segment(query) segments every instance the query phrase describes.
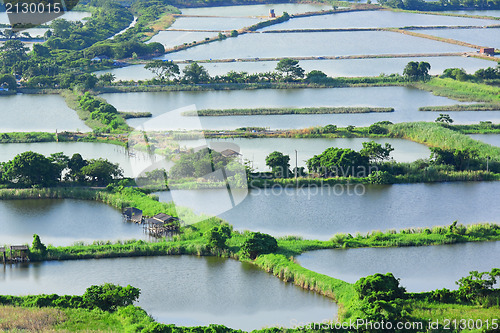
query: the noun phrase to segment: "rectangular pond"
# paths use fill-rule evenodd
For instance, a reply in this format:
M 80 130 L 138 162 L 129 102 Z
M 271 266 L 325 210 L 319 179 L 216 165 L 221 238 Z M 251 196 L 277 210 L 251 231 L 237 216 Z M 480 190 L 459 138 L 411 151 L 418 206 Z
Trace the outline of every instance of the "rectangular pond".
M 418 32 L 435 36 L 446 38 L 450 38 L 456 40 L 473 44 L 485 47 L 489 47 L 500 48 L 500 29 L 491 29 L 437 29 L 423 30 Z
M 498 21 L 491 20 L 457 17 L 450 16 L 434 15 L 397 12 L 386 10 L 380 10 L 378 11 L 362 11 L 333 14 L 298 18 L 294 18 L 283 23 L 264 28 L 262 31 L 279 30 L 308 29 L 343 28 L 382 28 L 397 27 L 420 26 L 481 26 L 498 24 Z
M 362 147 L 362 143 L 373 140 L 381 144 L 390 143 L 395 150 L 390 154 L 397 162 L 409 162 L 430 157 L 430 150 L 425 146 L 417 143 L 402 139 L 376 138 L 338 138 L 334 139 L 316 138 L 299 139 L 291 138 L 254 138 L 252 139 L 240 138 L 235 139 L 219 139 L 184 141 L 180 142 L 181 146 L 194 147 L 199 147 L 207 143 L 211 146 L 221 146 L 227 145 L 231 149 L 237 151 L 242 155 L 243 159 L 251 161 L 254 169 L 261 171 L 270 171 L 265 162 L 265 157 L 274 151 L 279 151 L 290 156 L 290 166 L 295 167 L 295 150 L 297 150 L 298 156 L 298 167 L 306 167 L 306 161 L 315 155 L 320 154 L 329 147 L 349 148 L 359 151 Z
M 387 31 L 363 31 L 359 32 L 328 32 L 275 34 L 261 33 L 248 33 L 237 37 L 202 45 L 174 53 L 167 54 L 162 58 L 172 60 L 194 60 L 256 58 L 281 57 L 332 56 L 361 55 L 433 53 L 460 52 L 469 52 L 473 50 L 465 47 Z
M 19 131 L 23 132 L 40 131 L 48 132 L 63 131 L 91 131 L 78 116 L 76 112 L 68 107 L 65 102 L 63 97 L 56 95 L 36 95 L 18 94 L 16 95 L 0 96 L 0 116 L 2 120 L 0 124 L 0 132 L 14 132 Z
M 324 4 L 306 3 L 276 3 L 278 4 L 246 5 L 211 7 L 187 8 L 182 8 L 181 10 L 184 15 L 233 17 L 241 17 L 268 16 L 270 9 L 274 9 L 276 15 L 281 16 L 285 12 L 291 15 L 299 13 L 312 12 L 324 10 L 331 10 L 332 6 Z
M 463 68 L 469 73 L 473 73 L 479 69 L 493 66 L 495 64 L 490 61 L 478 58 L 458 56 L 439 56 L 441 57 L 383 58 L 320 60 L 299 60 L 299 66 L 303 68 L 306 73 L 315 70 L 319 70 L 332 77 L 344 77 L 377 76 L 381 74 L 391 74 L 395 73 L 402 74 L 404 69 L 408 62 L 413 61 L 419 62 L 422 61 L 428 62 L 431 66 L 429 73 L 432 75 L 441 75 L 446 68 Z M 200 63 L 208 72 L 211 76 L 224 75 L 230 71 L 245 72 L 250 74 L 274 71 L 278 62 L 276 61 L 257 61 L 253 62 L 240 62 Z M 144 68 L 144 65 L 133 65 L 125 67 L 95 72 L 96 75 L 101 75 L 105 73 L 110 73 L 114 74 L 117 80 L 148 80 L 156 77 L 151 71 Z M 187 66 L 186 64 L 178 64 L 181 70 Z
M 129 119 L 128 124 L 134 127 L 143 126 L 149 130 L 194 129 L 233 129 L 246 126 L 268 127 L 272 129 L 306 128 L 312 126 L 324 126 L 331 123 L 340 126 L 367 126 L 375 122 L 387 120 L 394 122 L 417 121 L 434 121 L 439 114 L 432 112 L 421 112 L 417 109 L 422 106 L 439 105 L 452 105 L 458 102 L 444 97 L 435 96 L 428 92 L 408 87 L 354 87 L 355 88 L 293 89 L 268 89 L 246 90 L 210 91 L 157 92 L 104 94 L 100 95 L 121 111 L 147 111 L 153 113 L 153 119 Z M 356 106 L 393 107 L 396 112 L 386 113 L 343 114 L 283 115 L 246 116 L 192 117 L 182 116 L 179 108 L 202 109 L 254 108 L 265 107 L 320 107 L 323 106 Z M 487 120 L 500 123 L 500 113 L 489 111 L 479 111 L 475 112 L 448 112 L 456 123 L 476 123 Z
M 120 211 L 103 203 L 91 201 L 66 199 L 45 199 L 33 200 L 0 200 L 0 231 L 0 245 L 9 244 L 13 245 L 24 244 L 31 244 L 34 234 L 38 234 L 43 243 L 58 246 L 65 246 L 70 245 L 78 241 L 91 242 L 98 240 L 105 241 L 112 240 L 146 239 L 149 237 L 144 232 L 142 226 L 124 222 Z
M 149 156 L 148 154 L 138 151 L 127 151 L 124 147 L 102 143 L 74 142 L 50 142 L 48 143 L 22 143 L 0 144 L 0 162 L 5 162 L 10 160 L 20 153 L 28 151 L 33 151 L 48 156 L 54 153 L 61 152 L 70 157 L 76 153 L 80 153 L 84 159 L 88 160 L 93 159 L 104 158 L 113 163 L 117 163 L 124 171 L 124 177 L 136 177 L 141 172 L 152 164 L 161 159 L 161 156 Z
M 459 287 L 454 283 L 461 278 L 469 275 L 469 271 L 489 272 L 493 268 L 499 268 L 500 246 L 500 241 L 446 245 L 391 248 L 370 248 L 322 250 L 305 253 L 297 257 L 298 262 L 305 268 L 352 283 L 356 282 L 359 278 L 377 273 L 384 274 L 390 272 L 397 278 L 401 279 L 401 285 L 411 292 L 421 292 L 444 288 L 455 290 Z
M 207 38 L 211 38 L 219 35 L 215 32 L 205 31 L 207 32 L 179 31 L 173 31 L 167 30 L 165 31 L 161 31 L 150 39 L 147 43 L 156 42 L 161 43 L 166 48 L 171 48 L 185 44 L 202 41 Z
M 262 19 L 246 17 L 177 17 L 175 21 L 168 29 L 197 30 L 207 30 L 214 31 L 212 30 L 226 31 L 235 29 L 236 30 L 253 25 L 263 20 Z
M 336 319 L 337 313 L 337 306 L 332 300 L 282 281 L 248 263 L 213 257 L 176 256 L 150 257 L 49 262 L 24 265 L 4 266 L 0 279 L 0 294 L 24 295 L 29 294 L 83 294 L 88 286 L 109 282 L 125 286 L 129 284 L 142 290 L 138 304 L 157 320 L 163 323 L 190 326 L 221 324 L 232 328 L 250 331 L 268 326 L 278 326 L 291 327 L 294 322 L 319 322 Z
M 500 223 L 500 207 L 498 203 L 498 193 L 500 193 L 500 182 L 455 182 L 451 183 L 376 185 L 338 185 L 327 187 L 259 189 L 251 189 L 245 199 L 238 205 L 219 215 L 239 230 L 248 230 L 264 232 L 277 236 L 298 235 L 305 238 L 327 240 L 338 232 L 355 234 L 357 231 L 363 233 L 376 230 L 400 229 L 414 227 L 429 227 L 439 225 L 449 225 L 457 219 L 459 223 L 466 224 L 485 222 Z M 192 207 L 195 211 L 210 214 L 223 211 L 216 205 L 225 205 L 224 201 L 216 199 L 227 196 L 226 190 L 188 190 L 175 192 L 176 204 Z M 160 200 L 168 202 L 172 200 L 170 192 L 159 192 Z

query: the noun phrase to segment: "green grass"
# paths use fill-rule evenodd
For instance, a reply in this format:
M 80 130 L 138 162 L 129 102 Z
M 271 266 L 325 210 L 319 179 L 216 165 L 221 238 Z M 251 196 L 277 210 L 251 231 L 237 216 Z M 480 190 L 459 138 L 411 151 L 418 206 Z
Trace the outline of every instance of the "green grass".
M 500 104 L 486 103 L 480 104 L 461 104 L 442 106 L 432 106 L 420 107 L 418 111 L 444 112 L 457 111 L 496 111 L 500 110 Z
M 311 271 L 288 259 L 284 255 L 276 254 L 268 254 L 259 256 L 254 263 L 259 267 L 263 269 L 284 281 L 292 283 L 306 289 L 311 290 L 331 298 L 335 300 L 339 306 L 339 320 L 358 319 L 361 315 L 359 311 L 359 301 L 353 285 L 344 281 Z
M 54 133 L 38 132 L 13 132 L 11 133 L 0 133 L 0 143 L 23 143 L 44 142 L 56 142 L 56 137 Z
M 484 84 L 465 81 L 464 82 L 455 80 L 448 78 L 434 78 L 427 82 L 415 84 L 415 87 L 426 90 L 431 91 L 433 94 L 450 98 L 461 101 L 473 101 L 500 104 L 500 88 L 495 86 L 491 86 Z
M 399 123 L 386 126 L 389 130 L 389 136 L 393 137 L 406 139 L 427 145 L 433 147 L 438 147 L 450 149 L 463 149 L 467 148 L 476 149 L 479 154 L 479 158 L 486 158 L 486 156 L 490 156 L 493 160 L 500 161 L 500 147 L 495 147 L 490 145 L 473 139 L 462 133 L 453 130 L 439 124 L 426 122 L 414 122 L 412 123 Z
M 271 115 L 294 114 L 335 114 L 358 113 L 387 112 L 394 112 L 394 108 L 370 107 L 311 107 L 307 108 L 269 108 L 235 109 L 209 109 L 194 111 L 186 111 L 181 115 L 188 116 L 228 116 L 251 115 Z

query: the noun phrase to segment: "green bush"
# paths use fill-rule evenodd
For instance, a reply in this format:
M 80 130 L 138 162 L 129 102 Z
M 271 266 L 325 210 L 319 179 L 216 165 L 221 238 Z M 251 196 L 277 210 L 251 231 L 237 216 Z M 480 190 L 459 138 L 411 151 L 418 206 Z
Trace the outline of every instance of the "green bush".
M 253 259 L 262 254 L 272 253 L 277 251 L 278 247 L 277 240 L 273 237 L 267 234 L 262 233 L 258 232 L 254 232 L 246 239 L 241 248 L 244 255 L 246 255 Z

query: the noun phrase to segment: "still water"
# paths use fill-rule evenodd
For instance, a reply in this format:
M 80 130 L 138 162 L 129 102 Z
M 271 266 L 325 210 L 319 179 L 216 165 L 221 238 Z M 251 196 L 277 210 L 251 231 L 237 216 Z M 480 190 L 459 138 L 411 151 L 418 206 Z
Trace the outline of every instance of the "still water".
M 260 16 L 268 16 L 270 9 L 274 9 L 276 15 L 279 16 L 286 12 L 291 15 L 293 14 L 326 10 L 331 10 L 333 6 L 318 4 L 307 4 L 286 3 L 282 4 L 273 4 L 251 5 L 212 7 L 190 8 L 182 8 L 182 15 L 217 16 L 237 17 Z
M 143 234 L 143 228 L 135 224 L 123 222 L 120 211 L 102 203 L 90 201 L 66 199 L 62 200 L 41 199 L 39 200 L 0 200 L 0 244 L 31 244 L 35 233 L 39 235 L 45 244 L 52 244 L 56 246 L 70 245 L 77 241 L 91 242 L 95 240 L 109 240 L 146 239 L 147 235 Z
M 206 38 L 210 38 L 215 37 L 219 33 L 206 31 L 206 32 L 180 31 L 173 31 L 167 30 L 165 31 L 161 31 L 150 39 L 147 43 L 153 42 L 157 42 L 162 44 L 166 48 L 173 48 L 173 47 L 189 43 L 202 41 Z M 142 79 L 139 77 L 134 77 L 135 80 Z
M 244 126 L 268 127 L 274 129 L 302 128 L 332 124 L 343 126 L 351 125 L 366 126 L 379 121 L 388 120 L 393 122 L 418 121 L 434 121 L 438 115 L 433 112 L 418 112 L 419 106 L 442 105 L 452 105 L 458 102 L 444 97 L 435 96 L 428 92 L 406 87 L 357 87 L 355 88 L 294 89 L 273 89 L 218 91 L 139 93 L 104 94 L 100 95 L 121 111 L 147 111 L 153 114 L 154 119 L 131 119 L 127 121 L 130 126 L 136 127 L 144 124 L 150 129 L 215 129 L 233 129 Z M 392 107 L 396 110 L 390 113 L 289 115 L 243 116 L 201 117 L 184 117 L 177 108 L 216 109 L 273 107 L 319 107 L 321 106 L 359 106 Z M 500 123 L 500 113 L 488 111 L 476 112 L 448 112 L 456 123 L 475 123 L 486 120 Z
M 168 29 L 195 30 L 226 31 L 228 30 L 239 29 L 253 25 L 261 21 L 261 19 L 253 18 L 244 18 L 240 17 L 236 18 L 206 17 L 178 17 L 175 21 Z
M 356 59 L 320 60 L 301 60 L 298 65 L 303 68 L 306 73 L 314 70 L 318 70 L 322 71 L 329 76 L 336 77 L 378 76 L 383 73 L 388 74 L 397 73 L 402 74 L 405 67 L 409 61 L 424 61 L 430 63 L 431 67 L 429 74 L 434 75 L 442 74 L 445 68 L 463 68 L 469 73 L 473 73 L 481 68 L 492 67 L 491 61 L 471 57 L 453 56 L 443 56 L 441 57 L 390 58 Z M 253 73 L 260 73 L 274 71 L 278 61 L 261 61 L 259 62 L 201 63 L 211 76 L 219 75 L 223 75 L 230 71 Z M 95 75 L 101 75 L 105 73 L 110 73 L 114 74 L 117 80 L 148 80 L 156 77 L 151 71 L 144 68 L 144 65 L 133 65 L 127 67 L 98 71 Z M 187 64 L 179 64 L 181 71 Z
M 397 278 L 401 278 L 401 285 L 411 292 L 420 292 L 446 288 L 453 290 L 459 287 L 454 283 L 474 270 L 481 272 L 489 271 L 493 268 L 498 268 L 500 264 L 498 260 L 500 256 L 500 241 L 486 242 L 446 245 L 415 247 L 389 248 L 375 248 L 336 250 L 323 250 L 308 252 L 297 257 L 300 264 L 305 268 L 346 281 L 353 283 L 362 277 L 373 274 L 391 272 Z
M 253 189 L 240 204 L 220 215 L 237 229 L 265 232 L 276 236 L 299 235 L 306 238 L 327 240 L 337 232 L 352 233 L 378 230 L 399 229 L 413 227 L 426 227 L 438 225 L 448 225 L 457 220 L 463 224 L 485 222 L 500 223 L 500 207 L 497 202 L 500 191 L 500 182 L 453 182 L 455 183 L 375 185 L 341 186 L 317 188 L 281 189 Z M 224 190 L 212 190 L 196 191 L 176 191 L 175 198 L 184 205 L 195 202 L 196 206 L 192 207 L 195 211 L 209 214 L 222 211 L 217 206 L 217 197 L 223 198 L 228 193 Z M 171 194 L 167 192 L 159 192 L 160 201 L 171 201 Z
M 153 163 L 160 159 L 159 155 L 151 157 L 147 154 L 138 151 L 128 152 L 125 148 L 121 146 L 99 143 L 73 142 L 51 142 L 49 143 L 22 143 L 0 144 L 0 162 L 5 162 L 10 160 L 18 154 L 28 151 L 33 151 L 48 156 L 54 153 L 61 152 L 70 157 L 76 153 L 80 153 L 84 159 L 88 160 L 93 159 L 104 158 L 113 163 L 117 163 L 124 171 L 124 177 L 134 177 L 138 175 Z
M 292 322 L 319 322 L 326 319 L 333 320 L 337 314 L 337 306 L 330 299 L 285 283 L 250 264 L 227 259 L 211 257 L 177 256 L 148 257 L 36 263 L 22 266 L 6 266 L 0 276 L 0 294 L 38 294 L 42 293 L 73 294 L 82 294 L 88 286 L 107 282 L 141 288 L 141 294 L 138 304 L 158 321 L 171 324 L 193 326 L 215 323 L 239 329 L 249 330 L 276 325 L 290 327 Z
M 331 147 L 348 148 L 359 151 L 362 147 L 362 143 L 373 140 L 383 145 L 388 142 L 395 150 L 391 153 L 391 157 L 398 162 L 409 162 L 430 157 L 430 151 L 426 146 L 413 142 L 407 140 L 399 139 L 377 138 L 373 139 L 363 138 L 338 138 L 334 139 L 314 138 L 303 139 L 281 138 L 256 138 L 252 139 L 240 138 L 235 139 L 213 139 L 207 140 L 209 144 L 223 145 L 227 144 L 229 148 L 238 151 L 244 159 L 252 162 L 253 168 L 262 171 L 270 171 L 264 162 L 267 155 L 274 151 L 279 151 L 290 156 L 290 163 L 294 168 L 295 164 L 295 150 L 297 150 L 298 157 L 297 160 L 299 167 L 305 167 L 307 160 L 316 155 Z M 198 147 L 206 144 L 204 140 L 194 140 L 192 141 L 181 141 L 180 145 L 190 147 Z M 232 148 L 228 145 L 236 145 Z
M 62 97 L 58 95 L 34 95 L 16 94 L 18 95 L 0 96 L 0 116 L 2 120 L 0 124 L 0 132 L 31 131 L 43 131 L 47 132 L 64 131 L 91 131 L 78 116 L 76 112 L 68 107 Z
M 473 50 L 466 47 L 386 31 L 363 31 L 359 32 L 328 32 L 275 34 L 269 33 L 249 33 L 237 37 L 202 45 L 192 48 L 163 56 L 162 59 L 179 60 L 230 59 L 249 58 L 325 56 L 367 55 L 390 54 L 410 54 L 454 52 L 469 52 Z
M 494 146 L 500 147 L 500 135 L 496 134 L 471 134 L 470 137 L 476 140 L 478 140 Z
M 388 11 L 362 11 L 360 12 L 354 12 L 340 13 L 328 15 L 314 16 L 292 19 L 283 23 L 264 28 L 263 31 L 270 30 L 312 29 L 337 28 L 378 28 L 397 27 L 420 26 L 481 26 L 498 24 L 496 20 L 490 20 L 445 16 L 407 13 Z
M 500 29 L 432 29 L 430 30 L 424 30 L 420 32 L 422 33 L 445 38 L 448 38 L 473 44 L 486 47 L 491 47 L 500 48 Z

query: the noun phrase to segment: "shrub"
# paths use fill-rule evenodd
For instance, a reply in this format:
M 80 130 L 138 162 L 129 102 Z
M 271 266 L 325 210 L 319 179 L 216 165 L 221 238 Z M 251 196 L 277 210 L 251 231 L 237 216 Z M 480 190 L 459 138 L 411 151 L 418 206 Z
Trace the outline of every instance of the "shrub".
M 246 255 L 253 259 L 262 254 L 273 253 L 278 249 L 278 245 L 276 239 L 270 235 L 258 232 L 255 232 L 250 235 L 245 241 L 242 246 L 242 252 Z

